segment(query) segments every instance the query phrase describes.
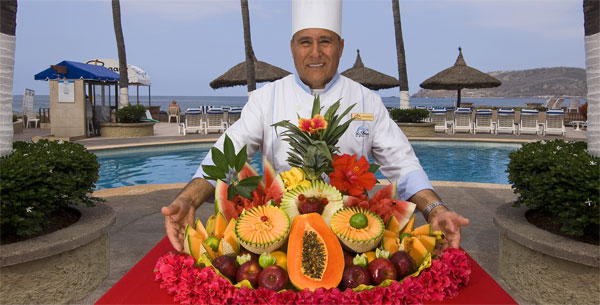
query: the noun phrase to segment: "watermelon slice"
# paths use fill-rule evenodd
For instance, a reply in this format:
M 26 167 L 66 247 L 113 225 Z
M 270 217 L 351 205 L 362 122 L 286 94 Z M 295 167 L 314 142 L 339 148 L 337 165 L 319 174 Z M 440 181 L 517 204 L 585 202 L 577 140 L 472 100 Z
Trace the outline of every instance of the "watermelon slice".
M 397 193 L 397 186 L 396 182 L 394 182 L 379 190 L 369 201 L 370 204 L 373 204 L 373 202 L 378 202 L 386 198 L 392 199 L 396 199 Z
M 277 174 L 274 168 L 271 163 L 270 163 L 266 157 L 263 157 L 263 178 L 266 189 L 269 190 L 270 187 L 278 175 Z
M 265 198 L 265 202 L 268 202 L 269 200 L 273 200 L 277 206 L 280 206 L 282 198 L 283 198 L 285 187 L 283 180 L 280 175 L 276 175 L 273 180 L 270 184 L 265 181 L 265 185 L 269 185 Z M 266 175 L 265 178 L 267 177 Z
M 228 184 L 221 180 L 217 180 L 215 188 L 215 214 L 222 213 L 228 223 L 232 218 L 238 219 L 239 213 L 235 202 L 231 201 L 227 199 L 227 192 Z

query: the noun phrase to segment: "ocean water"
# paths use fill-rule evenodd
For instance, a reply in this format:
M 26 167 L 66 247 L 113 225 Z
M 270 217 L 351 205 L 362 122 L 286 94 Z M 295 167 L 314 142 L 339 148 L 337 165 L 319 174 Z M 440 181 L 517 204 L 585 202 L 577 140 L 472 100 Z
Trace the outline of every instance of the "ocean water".
M 174 98 L 182 109 L 193 108 L 206 105 L 217 106 L 244 106 L 248 98 L 247 96 L 150 96 L 150 104 L 153 106 L 160 106 L 162 111 L 166 111 L 169 105 Z M 471 102 L 475 106 L 506 107 L 524 107 L 527 103 L 536 102 L 545 104 L 546 98 L 463 98 L 462 102 Z M 420 106 L 442 106 L 449 107 L 454 105 L 454 100 L 451 98 L 410 98 L 411 107 Z M 49 95 L 36 95 L 34 99 L 34 108 L 37 113 L 39 108 L 49 108 Z M 399 106 L 399 97 L 382 97 L 383 103 L 388 107 L 395 108 Z M 13 111 L 21 113 L 23 96 L 21 95 L 13 95 Z M 149 102 L 148 96 L 139 96 L 139 105 L 148 106 Z M 137 96 L 131 96 L 129 100 L 131 104 L 137 104 Z M 584 99 L 581 104 L 585 103 Z

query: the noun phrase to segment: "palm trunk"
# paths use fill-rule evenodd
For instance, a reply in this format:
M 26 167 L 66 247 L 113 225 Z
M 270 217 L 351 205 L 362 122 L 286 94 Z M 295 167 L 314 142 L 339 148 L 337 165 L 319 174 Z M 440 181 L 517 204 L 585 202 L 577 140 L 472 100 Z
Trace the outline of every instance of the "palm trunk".
M 243 23 L 244 35 L 245 53 L 246 57 L 247 79 L 247 85 L 249 93 L 256 89 L 255 70 L 254 62 L 255 58 L 254 53 L 252 48 L 249 17 L 248 0 L 241 0 L 241 6 Z
M 14 70 L 15 48 L 16 37 L 15 36 L 16 24 L 17 0 L 1 0 L 0 5 L 0 81 L 0 157 L 5 156 L 10 154 L 12 150 L 12 144 L 14 132 L 12 122 L 13 84 Z
M 120 90 L 119 95 L 119 108 L 129 105 L 128 96 L 128 80 L 126 52 L 121 22 L 120 4 L 119 0 L 112 0 L 112 4 L 113 22 L 117 46 L 118 51 L 119 63 L 119 86 Z
M 600 32 L 600 2 L 597 0 L 583 0 L 585 36 L 586 71 L 587 85 L 588 121 L 587 134 L 588 150 L 589 154 L 600 158 Z
M 402 33 L 400 13 L 399 0 L 392 0 L 395 33 L 397 56 L 398 67 L 398 71 L 400 87 L 400 108 L 405 109 L 410 108 L 410 99 L 408 85 L 407 72 L 404 46 Z

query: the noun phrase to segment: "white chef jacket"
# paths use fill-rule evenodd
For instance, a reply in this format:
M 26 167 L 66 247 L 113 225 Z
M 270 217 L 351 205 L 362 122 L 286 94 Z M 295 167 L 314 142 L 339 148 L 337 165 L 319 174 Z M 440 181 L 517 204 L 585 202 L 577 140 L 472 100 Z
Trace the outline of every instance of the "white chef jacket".
M 338 115 L 352 104 L 357 104 L 341 122 L 351 119 L 351 113 L 372 114 L 373 120 L 353 121 L 346 132 L 341 137 L 337 145 L 342 154 L 355 154 L 359 157 L 371 155 L 376 164 L 380 165 L 379 171 L 390 181 L 397 181 L 399 199 L 406 200 L 419 191 L 433 188 L 429 180 L 406 137 L 398 126 L 390 117 L 379 96 L 351 79 L 336 73 L 334 77 L 319 94 L 321 106 L 326 109 L 341 98 Z M 267 157 L 278 173 L 291 169 L 286 161 L 288 157 L 289 145 L 280 134 L 285 130 L 281 127 L 276 130 L 271 125 L 282 120 L 287 120 L 296 125 L 298 121 L 298 115 L 302 118 L 310 118 L 314 97 L 310 88 L 303 83 L 297 75 L 293 74 L 276 81 L 265 85 L 252 93 L 242 111 L 241 118 L 226 130 L 226 134 L 230 137 L 237 152 L 246 144 L 249 158 L 260 149 L 263 157 Z M 215 165 L 209 152 L 201 165 Z M 214 145 L 222 151 L 224 139 L 223 134 Z M 193 178 L 202 178 L 204 174 L 200 165 Z

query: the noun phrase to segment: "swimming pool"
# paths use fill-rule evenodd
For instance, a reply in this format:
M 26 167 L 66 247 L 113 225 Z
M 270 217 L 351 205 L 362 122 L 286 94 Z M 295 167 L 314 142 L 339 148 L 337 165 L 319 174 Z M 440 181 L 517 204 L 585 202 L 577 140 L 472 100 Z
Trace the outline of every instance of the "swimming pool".
M 195 143 L 197 144 L 180 144 L 135 148 L 102 150 L 94 151 L 100 164 L 99 178 L 96 189 L 102 189 L 145 184 L 162 184 L 188 182 L 209 150 L 211 144 Z M 508 184 L 506 168 L 509 161 L 508 154 L 519 148 L 522 144 L 508 143 L 442 141 L 411 141 L 416 154 L 431 180 Z M 258 170 L 262 170 L 262 162 L 260 154 L 256 154 L 250 163 Z M 384 178 L 381 174 L 377 173 L 377 178 Z

